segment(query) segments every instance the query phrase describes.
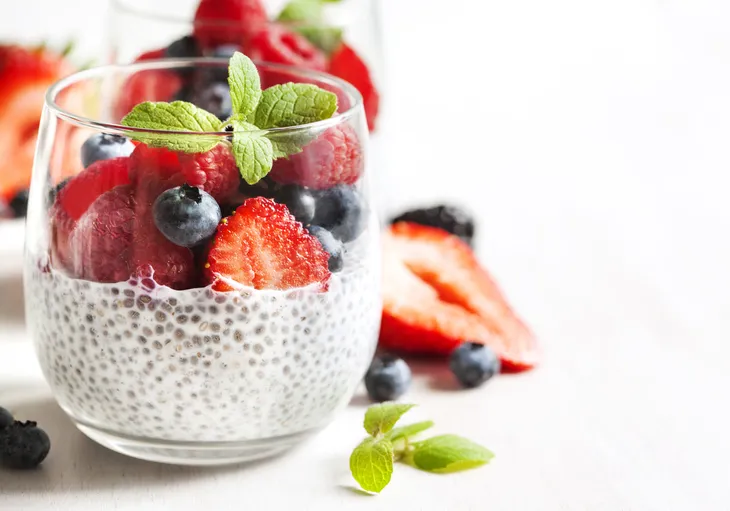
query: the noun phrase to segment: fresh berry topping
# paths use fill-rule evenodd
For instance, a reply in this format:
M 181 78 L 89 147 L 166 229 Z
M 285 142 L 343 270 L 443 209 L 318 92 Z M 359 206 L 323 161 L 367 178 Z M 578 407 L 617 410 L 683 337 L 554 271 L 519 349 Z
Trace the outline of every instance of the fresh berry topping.
M 72 178 L 68 177 L 59 182 L 57 185 L 51 187 L 48 193 L 48 204 L 51 205 L 55 202 L 58 195 L 61 190 L 70 182 Z
M 97 133 L 88 138 L 81 147 L 81 158 L 83 166 L 86 168 L 98 161 L 121 157 L 129 156 L 134 151 L 135 147 L 133 143 L 127 138 L 122 136 L 102 133 Z
M 216 58 L 225 58 L 226 60 L 230 60 L 236 52 L 241 50 L 241 46 L 234 44 L 228 44 L 215 47 L 210 54 L 211 57 Z M 227 76 L 227 70 L 226 73 Z
M 338 125 L 330 128 L 312 142 L 305 146 L 302 152 L 292 155 L 288 158 L 280 158 L 275 161 L 270 176 L 276 181 L 283 184 L 293 183 L 316 189 L 325 189 L 340 184 L 353 184 L 361 177 L 364 167 L 364 161 L 361 144 L 354 129 L 348 125 Z
M 164 58 L 179 59 L 196 57 L 201 55 L 197 42 L 193 36 L 187 35 L 173 42 L 165 49 Z
M 328 71 L 332 74 L 350 83 L 359 91 L 363 98 L 363 102 L 369 129 L 374 130 L 379 109 L 380 99 L 379 94 L 373 82 L 370 71 L 365 63 L 357 53 L 347 44 L 343 43 L 339 48 L 331 57 Z
M 102 160 L 92 164 L 69 182 L 58 194 L 57 202 L 72 219 L 78 220 L 82 215 L 99 196 L 117 186 L 129 183 L 129 169 L 130 159 L 126 157 L 115 158 Z
M 286 205 L 290 213 L 300 222 L 305 225 L 309 225 L 314 218 L 316 201 L 314 196 L 310 190 L 296 185 L 285 185 L 277 193 L 275 199 L 278 202 Z
M 27 211 L 29 196 L 29 191 L 26 189 L 17 192 L 13 198 L 9 201 L 9 206 L 12 211 L 15 218 L 23 218 L 27 215 Z
M 7 409 L 0 407 L 0 431 L 12 425 L 14 421 L 14 419 L 12 415 Z
M 33 469 L 39 466 L 46 458 L 50 450 L 50 440 L 48 436 L 42 429 L 38 428 L 36 422 L 23 422 L 15 421 L 14 423 L 0 432 L 0 465 L 13 469 Z
M 240 45 L 244 43 L 262 27 L 266 25 L 268 20 L 266 11 L 261 0 L 202 0 L 195 14 L 194 29 L 194 36 L 204 48 L 211 48 L 228 44 Z
M 473 246 L 473 241 L 475 229 L 475 223 L 473 217 L 462 209 L 454 206 L 442 205 L 438 205 L 433 207 L 410 210 L 391 220 L 391 223 L 397 223 L 402 221 L 416 223 L 422 225 L 439 228 L 444 230 L 459 237 L 470 246 Z
M 363 231 L 366 225 L 367 217 L 363 200 L 360 194 L 351 186 L 340 185 L 323 191 L 318 194 L 315 216 L 313 220 L 313 224 L 321 226 L 329 230 L 339 240 L 346 243 L 356 239 Z
M 342 270 L 344 262 L 344 245 L 338 240 L 327 230 L 319 226 L 310 226 L 308 229 L 311 235 L 312 235 L 318 239 L 324 249 L 329 255 L 328 269 L 332 272 L 338 272 Z
M 251 286 L 257 289 L 285 289 L 301 287 L 320 282 L 323 288 L 329 279 L 328 261 L 329 257 L 317 240 L 304 230 L 302 226 L 289 212 L 285 206 L 265 198 L 259 197 L 246 200 L 233 215 L 222 220 L 217 231 L 209 253 L 205 271 L 207 281 L 214 284 L 214 288 L 219 291 L 235 290 L 236 285 Z
M 207 193 L 193 186 L 185 185 L 163 192 L 156 200 L 153 207 L 154 222 L 157 227 L 166 238 L 177 245 L 185 247 L 193 247 L 210 238 L 214 233 L 221 218 L 221 210 L 214 198 Z
M 312 44 L 303 36 L 279 24 L 270 24 L 265 28 L 259 31 L 252 39 L 246 53 L 251 59 L 279 64 L 283 64 L 313 70 L 324 71 L 326 67 L 326 57 L 324 53 Z M 285 83 L 292 79 L 283 79 Z M 267 83 L 268 86 L 276 83 Z M 272 81 L 279 83 L 276 79 Z
M 192 103 L 201 108 L 215 115 L 221 120 L 228 119 L 232 114 L 232 101 L 229 86 L 221 81 L 202 84 L 193 84 L 193 88 L 185 88 L 181 89 L 175 99 Z
M 242 180 L 240 181 L 239 188 L 239 193 L 245 198 L 251 198 L 260 196 L 268 198 L 275 198 L 284 186 L 276 182 L 268 175 L 255 184 L 251 185 Z
M 110 283 L 126 281 L 130 277 L 136 203 L 131 186 L 123 185 L 108 191 L 97 198 L 78 221 L 69 241 L 71 255 L 73 262 L 73 274 L 77 277 L 96 282 Z
M 147 101 L 167 102 L 173 99 L 183 86 L 183 80 L 179 73 L 171 70 L 162 69 L 141 70 L 131 75 L 121 87 L 119 96 L 116 102 L 115 109 L 116 115 L 120 120 L 131 111 L 137 104 Z
M 454 350 L 450 357 L 450 368 L 453 373 L 462 386 L 468 388 L 474 388 L 480 386 L 497 374 L 499 373 L 501 364 L 499 359 L 492 349 L 480 343 L 465 342 Z
M 61 78 L 71 73 L 73 69 L 63 56 L 45 48 L 28 48 L 12 45 L 0 45 L 0 124 L 2 128 L 2 135 L 0 139 L 0 154 L 4 155 L 0 162 L 0 195 L 7 201 L 19 191 L 29 187 L 39 125 L 46 92 L 51 85 Z M 64 145 L 60 143 L 56 145 L 58 156 L 66 157 L 66 153 L 74 152 L 73 164 L 66 169 L 65 163 L 52 168 L 71 173 L 79 171 L 77 145 Z M 78 99 L 81 94 L 73 89 L 69 89 L 67 94 L 56 99 L 65 106 Z M 56 138 L 62 138 L 60 129 Z
M 480 265 L 470 248 L 458 238 L 439 229 L 402 222 L 390 227 L 383 237 L 384 258 L 383 263 L 383 317 L 380 336 L 381 346 L 387 349 L 427 354 L 448 354 L 466 339 L 490 346 L 501 359 L 503 370 L 529 369 L 539 361 L 539 351 L 534 335 L 510 307 L 503 294 L 488 272 Z
M 396 400 L 404 394 L 410 386 L 412 377 L 410 368 L 403 359 L 389 355 L 380 357 L 376 356 L 373 360 L 365 376 L 365 386 L 370 397 L 373 401 L 380 402 Z
M 236 193 L 241 181 L 240 174 L 235 158 L 228 144 L 219 144 L 212 149 L 204 153 L 179 153 L 178 157 L 182 175 L 186 183 L 200 188 L 211 195 L 219 202 L 224 202 Z
M 151 278 L 159 285 L 181 290 L 196 287 L 199 279 L 199 275 L 196 269 L 193 252 L 188 248 L 179 246 L 167 240 L 155 225 L 151 214 L 147 212 L 143 214 L 139 210 L 135 220 L 133 246 L 132 274 L 142 278 Z

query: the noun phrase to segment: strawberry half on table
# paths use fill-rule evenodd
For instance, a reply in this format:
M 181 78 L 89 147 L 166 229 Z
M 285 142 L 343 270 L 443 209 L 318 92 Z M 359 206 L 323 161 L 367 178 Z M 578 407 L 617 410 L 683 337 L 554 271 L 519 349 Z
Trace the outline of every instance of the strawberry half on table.
M 0 197 L 9 198 L 19 191 L 28 188 L 29 184 L 41 114 L 47 89 L 61 78 L 73 72 L 73 68 L 62 54 L 43 47 L 24 47 L 16 45 L 1 45 L 0 51 L 0 153 L 4 155 L 0 163 Z M 63 162 L 72 161 L 71 156 L 78 158 L 78 144 L 68 144 L 64 151 Z M 68 169 L 69 174 L 78 169 Z
M 460 239 L 440 229 L 404 222 L 393 224 L 384 236 L 383 290 L 384 306 L 380 338 L 381 347 L 391 350 L 419 354 L 447 355 L 464 341 L 483 343 L 491 347 L 501 359 L 503 370 L 514 371 L 529 369 L 539 362 L 539 353 L 535 336 L 509 305 L 504 295 L 488 272 L 479 263 L 471 249 Z

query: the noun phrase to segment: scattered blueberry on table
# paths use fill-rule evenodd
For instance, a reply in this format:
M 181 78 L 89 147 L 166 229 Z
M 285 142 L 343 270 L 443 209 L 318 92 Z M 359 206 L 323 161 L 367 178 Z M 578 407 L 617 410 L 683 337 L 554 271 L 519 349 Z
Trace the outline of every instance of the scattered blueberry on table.
M 24 470 L 36 468 L 44 461 L 48 454 L 51 446 L 50 439 L 44 430 L 38 427 L 36 422 L 30 421 L 23 422 L 15 420 L 9 411 L 0 406 L 0 467 Z
M 450 359 L 450 368 L 453 373 L 461 385 L 466 388 L 474 388 L 480 386 L 496 375 L 500 372 L 500 360 L 492 349 L 485 345 L 471 342 L 465 342 L 455 349 L 452 353 Z
M 404 394 L 410 386 L 411 382 L 411 370 L 405 361 L 401 358 L 389 355 L 375 356 L 365 377 L 365 386 L 370 397 L 373 401 L 380 402 L 396 400 Z

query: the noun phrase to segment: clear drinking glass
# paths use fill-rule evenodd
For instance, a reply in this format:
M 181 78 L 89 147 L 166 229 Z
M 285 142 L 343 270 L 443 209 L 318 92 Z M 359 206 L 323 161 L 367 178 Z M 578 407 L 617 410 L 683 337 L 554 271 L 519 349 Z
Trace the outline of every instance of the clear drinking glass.
M 302 199 L 317 211 L 304 226 L 291 218 L 276 233 L 252 208 L 235 212 L 250 220 L 241 249 L 242 265 L 283 276 L 281 282 L 245 285 L 227 281 L 223 286 L 210 265 L 210 241 L 192 249 L 175 245 L 162 235 L 152 217 L 153 202 L 165 189 L 189 181 L 190 158 L 218 173 L 220 156 L 230 151 L 230 132 L 208 133 L 150 132 L 166 138 L 185 137 L 218 143 L 210 152 L 191 156 L 134 142 L 129 155 L 96 163 L 64 182 L 68 140 L 102 135 L 132 138 L 141 131 L 119 125 L 122 104 L 131 103 L 130 94 L 145 93 L 139 100 L 168 101 L 176 94 L 169 82 L 200 73 L 225 73 L 226 59 L 194 59 L 182 61 L 157 61 L 87 70 L 63 80 L 48 90 L 32 178 L 25 259 L 26 315 L 44 374 L 60 406 L 86 435 L 109 448 L 138 458 L 177 464 L 225 464 L 269 456 L 287 448 L 326 425 L 349 401 L 369 364 L 376 346 L 381 311 L 379 231 L 368 186 L 367 127 L 359 94 L 349 84 L 328 75 L 260 63 L 261 76 L 315 84 L 337 92 L 351 107 L 328 120 L 295 127 L 258 132 L 254 135 L 305 146 L 303 151 L 254 186 L 236 181 L 231 190 L 214 192 L 224 217 L 254 202 L 300 214 Z M 324 170 L 334 156 L 328 136 L 348 136 L 350 163 L 358 178 L 334 185 Z M 340 267 L 334 268 L 312 233 L 315 224 L 323 225 L 344 244 Z M 308 268 L 315 242 L 319 272 L 315 279 L 297 267 Z M 235 222 L 229 215 L 217 229 Z
M 112 0 L 109 19 L 109 63 L 128 63 L 151 58 L 183 58 L 199 56 L 229 56 L 225 53 L 235 47 L 253 59 L 328 72 L 354 85 L 364 98 L 364 106 L 371 134 L 370 155 L 376 173 L 371 177 L 377 182 L 379 210 L 384 215 L 391 210 L 390 190 L 386 183 L 388 170 L 385 152 L 385 133 L 388 127 L 387 91 L 385 82 L 379 7 L 377 0 L 344 0 L 332 3 L 323 3 L 322 19 L 314 23 L 308 22 L 276 21 L 288 0 L 262 0 L 269 21 L 263 25 L 230 20 L 210 22 L 202 21 L 195 15 L 202 0 Z M 319 48 L 308 42 L 315 41 Z

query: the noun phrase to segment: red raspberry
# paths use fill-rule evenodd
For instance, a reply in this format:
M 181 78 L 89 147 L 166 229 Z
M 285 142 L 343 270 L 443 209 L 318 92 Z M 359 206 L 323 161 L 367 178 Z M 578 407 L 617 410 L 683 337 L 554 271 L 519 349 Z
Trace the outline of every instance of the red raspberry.
M 192 154 L 180 153 L 179 158 L 184 179 L 189 185 L 198 187 L 210 194 L 219 202 L 224 201 L 239 190 L 240 174 L 234 156 L 229 145 L 220 143 L 208 152 Z
M 194 29 L 194 35 L 200 44 L 207 49 L 212 49 L 218 46 L 229 44 L 242 45 L 247 41 L 261 28 L 266 25 L 268 20 L 266 11 L 261 0 L 202 0 L 195 14 Z
M 71 236 L 69 245 L 73 259 L 73 274 L 77 277 L 97 282 L 109 283 L 127 281 L 130 275 L 130 260 L 133 241 L 133 232 L 135 213 L 135 204 L 132 186 L 124 185 L 110 190 L 98 197 L 79 220 Z
M 323 72 L 326 68 L 326 55 L 301 35 L 288 29 L 280 24 L 270 24 L 255 35 L 247 49 L 247 54 L 251 59 L 256 60 L 299 67 Z M 281 83 L 295 81 L 290 74 L 261 70 L 262 86 L 266 87 Z
M 235 289 L 235 285 L 252 286 L 258 289 L 286 289 L 305 286 L 318 282 L 325 287 L 330 275 L 328 267 L 329 256 L 317 239 L 310 235 L 284 206 L 262 196 L 246 200 L 233 215 L 222 220 L 211 245 L 205 269 L 206 282 L 213 283 L 216 290 L 227 291 Z
M 69 246 L 69 238 L 77 222 L 97 199 L 102 194 L 120 185 L 124 185 L 129 183 L 128 171 L 130 159 L 126 157 L 97 161 L 72 179 L 60 190 L 50 211 L 51 239 L 51 252 L 54 263 L 61 267 L 71 270 L 74 264 Z
M 349 46 L 343 43 L 340 47 L 331 57 L 328 71 L 332 74 L 350 83 L 359 91 L 363 98 L 363 102 L 369 129 L 374 131 L 380 103 L 380 96 L 374 84 L 369 70 L 367 66 L 360 56 Z M 341 105 L 341 112 L 345 105 Z
M 354 184 L 362 174 L 364 166 L 364 160 L 360 143 L 357 134 L 351 126 L 344 124 L 331 127 L 311 143 L 304 147 L 303 152 L 292 155 L 288 158 L 281 158 L 276 160 L 270 173 L 271 178 L 278 183 L 287 184 L 293 183 L 317 189 L 327 189 L 339 184 Z

